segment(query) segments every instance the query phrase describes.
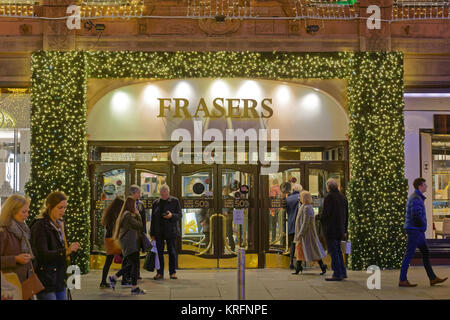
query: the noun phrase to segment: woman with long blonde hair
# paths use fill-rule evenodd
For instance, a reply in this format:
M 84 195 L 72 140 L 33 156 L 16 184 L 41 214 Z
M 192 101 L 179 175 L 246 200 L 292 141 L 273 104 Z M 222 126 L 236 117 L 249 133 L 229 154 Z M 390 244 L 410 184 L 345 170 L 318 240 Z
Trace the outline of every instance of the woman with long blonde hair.
M 29 204 L 29 200 L 19 195 L 12 195 L 6 200 L 2 206 L 0 216 L 0 263 L 2 272 L 15 272 L 21 282 L 25 281 L 30 275 L 32 271 L 31 261 L 33 257 L 30 241 L 31 236 L 31 232 L 25 221 L 28 216 Z
M 141 289 L 137 286 L 137 282 L 140 266 L 139 257 L 140 241 L 142 236 L 143 228 L 142 220 L 136 206 L 136 201 L 133 197 L 128 197 L 125 202 L 115 224 L 113 238 L 119 240 L 124 258 L 123 268 L 116 274 L 108 278 L 111 287 L 114 289 L 118 278 L 122 275 L 127 273 L 130 268 L 131 272 L 131 283 L 132 287 L 131 292 L 132 295 L 145 294 L 145 291 Z
M 327 265 L 323 264 L 322 258 L 326 256 L 325 252 L 319 240 L 315 225 L 315 218 L 312 203 L 312 197 L 311 193 L 305 190 L 306 191 L 301 192 L 300 197 L 302 205 L 298 210 L 295 227 L 295 232 L 294 241 L 296 244 L 297 258 L 296 271 L 292 274 L 297 274 L 303 270 L 301 263 L 303 259 L 306 261 L 317 261 L 321 269 L 321 275 L 325 274 L 327 269 Z

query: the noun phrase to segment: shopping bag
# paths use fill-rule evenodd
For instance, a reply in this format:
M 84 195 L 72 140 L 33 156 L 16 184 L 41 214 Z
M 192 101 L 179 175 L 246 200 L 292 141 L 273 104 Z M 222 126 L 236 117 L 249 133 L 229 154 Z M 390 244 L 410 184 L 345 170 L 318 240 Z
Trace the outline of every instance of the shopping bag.
M 303 261 L 305 261 L 305 259 L 303 251 L 302 243 L 297 243 L 295 249 L 296 256 L 296 260 Z
M 122 252 L 119 241 L 117 239 L 109 238 L 105 238 L 104 241 L 105 246 L 107 255 L 114 255 L 121 254 Z
M 148 271 L 153 272 L 155 268 L 155 253 L 151 251 L 149 252 L 148 252 L 144 263 L 143 268 Z
M 156 245 L 156 241 L 155 243 L 154 239 L 151 243 L 152 248 L 151 249 L 148 253 L 145 260 L 143 268 L 148 271 L 153 272 L 155 269 L 158 270 L 160 269 L 160 265 L 158 253 Z
M 151 243 L 146 233 L 142 232 L 141 237 L 141 248 L 145 251 L 147 251 L 151 249 L 152 247 Z

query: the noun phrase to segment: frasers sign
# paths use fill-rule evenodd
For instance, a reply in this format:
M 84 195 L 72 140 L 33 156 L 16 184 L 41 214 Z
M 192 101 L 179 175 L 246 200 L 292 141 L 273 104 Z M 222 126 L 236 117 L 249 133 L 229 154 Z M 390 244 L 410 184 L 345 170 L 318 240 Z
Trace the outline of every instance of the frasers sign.
M 158 98 L 159 102 L 159 113 L 158 117 L 169 117 L 169 113 L 172 118 L 182 118 L 189 119 L 198 117 L 215 119 L 224 118 L 246 119 L 269 118 L 273 116 L 272 102 L 272 98 L 265 98 L 259 101 L 252 99 L 246 99 L 224 98 L 218 97 L 208 101 L 201 97 L 198 101 L 192 101 L 182 98 Z M 191 113 L 188 109 L 192 105 L 196 106 L 194 113 Z M 256 110 L 259 105 L 260 106 L 261 111 Z

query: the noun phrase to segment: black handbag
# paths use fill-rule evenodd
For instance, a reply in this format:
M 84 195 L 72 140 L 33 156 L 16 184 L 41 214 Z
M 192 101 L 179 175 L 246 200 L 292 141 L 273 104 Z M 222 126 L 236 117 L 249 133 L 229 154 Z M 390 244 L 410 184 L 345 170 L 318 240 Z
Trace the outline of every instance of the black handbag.
M 152 247 L 151 242 L 146 233 L 142 232 L 141 235 L 141 248 L 145 251 L 149 251 Z
M 148 271 L 153 272 L 155 269 L 155 261 L 156 255 L 155 253 L 150 251 L 149 253 L 148 251 L 146 258 L 144 262 L 143 268 Z

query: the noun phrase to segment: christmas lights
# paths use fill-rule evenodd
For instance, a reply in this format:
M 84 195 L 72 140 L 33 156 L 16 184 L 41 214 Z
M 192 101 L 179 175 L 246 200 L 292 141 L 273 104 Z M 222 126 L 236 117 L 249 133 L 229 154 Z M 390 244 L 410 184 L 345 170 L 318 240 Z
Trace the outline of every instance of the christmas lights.
M 347 191 L 350 213 L 349 223 L 352 252 L 350 259 L 351 269 L 363 269 L 373 264 L 383 268 L 399 268 L 404 251 L 405 239 L 402 229 L 407 192 L 407 183 L 404 177 L 403 66 L 403 54 L 394 52 L 358 53 L 343 52 L 337 53 L 278 53 L 238 52 L 85 52 L 79 51 L 63 52 L 39 51 L 32 54 L 31 101 L 32 105 L 31 126 L 31 157 L 32 161 L 31 180 L 27 186 L 27 192 L 32 198 L 30 210 L 32 216 L 36 215 L 43 200 L 48 193 L 56 189 L 65 191 L 70 197 L 65 219 L 68 241 L 80 241 L 83 250 L 74 258 L 84 273 L 89 270 L 90 219 L 90 203 L 89 182 L 87 177 L 86 116 L 86 94 L 88 78 L 178 79 L 206 77 L 211 78 L 233 77 L 274 80 L 315 78 L 320 79 L 346 79 L 350 121 L 350 160 L 351 178 Z

